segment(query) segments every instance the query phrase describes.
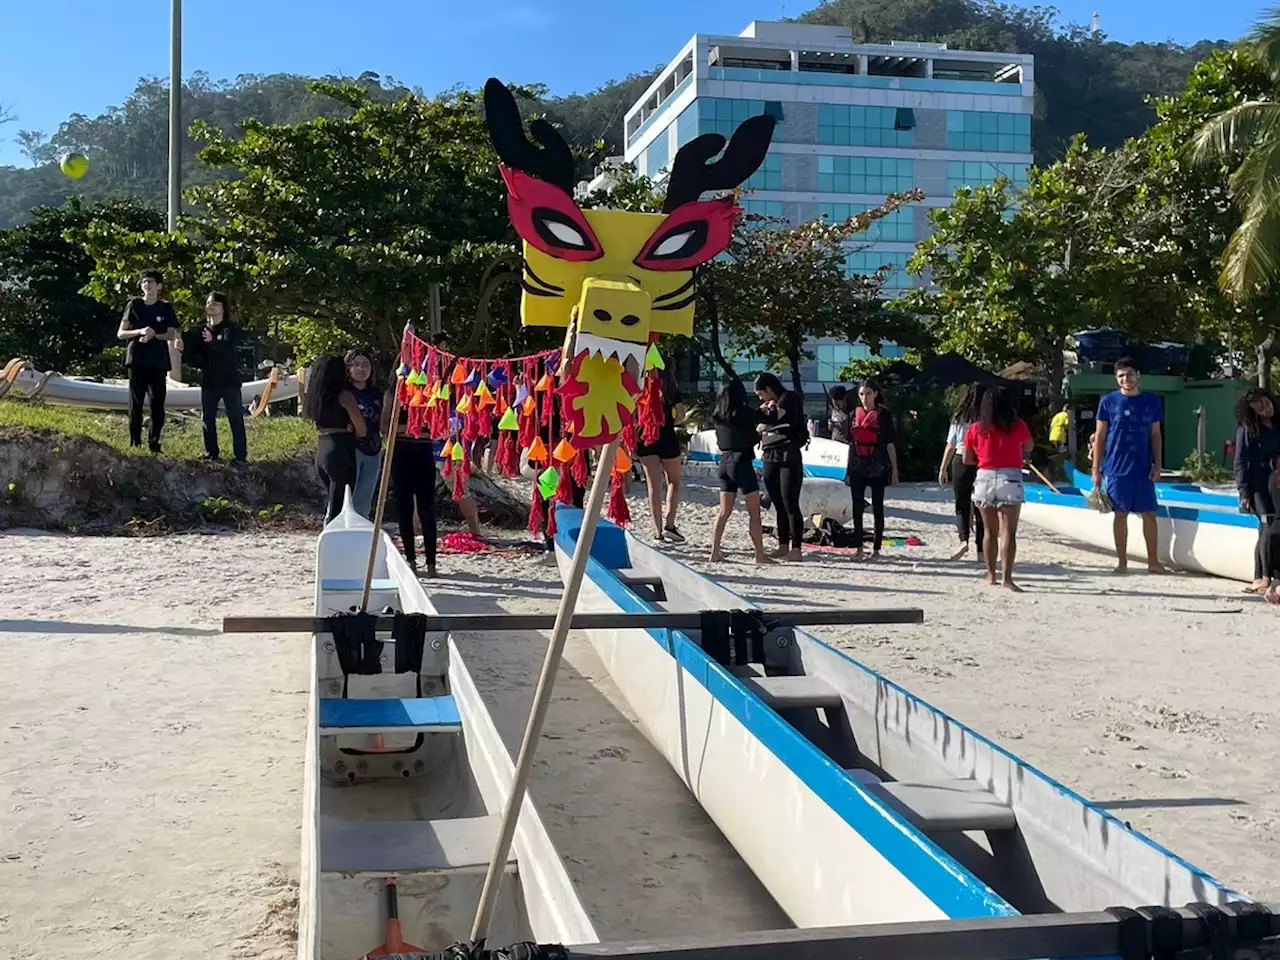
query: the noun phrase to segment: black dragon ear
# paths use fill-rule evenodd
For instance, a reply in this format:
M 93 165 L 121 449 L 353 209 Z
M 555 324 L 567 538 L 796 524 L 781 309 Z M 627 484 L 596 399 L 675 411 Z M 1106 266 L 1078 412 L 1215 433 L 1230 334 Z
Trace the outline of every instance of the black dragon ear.
M 526 136 L 517 104 L 509 89 L 496 78 L 488 78 L 484 88 L 485 119 L 495 149 L 502 163 L 509 167 L 561 188 L 572 196 L 575 165 L 568 145 L 556 129 L 544 119 L 539 118 L 530 122 L 530 133 L 540 146 L 535 146 Z
M 688 142 L 676 153 L 668 183 L 663 211 L 669 213 L 683 204 L 697 199 L 704 191 L 732 189 L 742 184 L 756 172 L 766 156 L 775 127 L 775 117 L 768 115 L 759 115 L 748 119 L 737 127 L 727 145 L 723 136 L 714 133 L 704 134 Z M 724 149 L 724 154 L 718 161 L 707 163 Z

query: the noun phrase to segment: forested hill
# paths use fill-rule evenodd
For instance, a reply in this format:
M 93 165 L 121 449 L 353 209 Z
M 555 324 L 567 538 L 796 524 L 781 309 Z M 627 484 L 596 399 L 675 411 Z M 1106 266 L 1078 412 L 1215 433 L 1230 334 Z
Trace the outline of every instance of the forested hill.
M 1193 65 L 1222 41 L 1205 41 L 1190 47 L 1164 43 L 1120 44 L 1077 27 L 1058 23 L 1049 9 L 978 0 L 828 0 L 800 17 L 802 21 L 850 26 L 856 39 L 877 42 L 895 39 L 947 42 L 951 47 L 1034 53 L 1038 92 L 1034 147 L 1039 161 L 1055 159 L 1075 132 L 1083 130 L 1096 145 L 1112 146 L 1144 130 L 1154 116 L 1143 100 L 1149 94 L 1168 94 L 1180 88 Z M 0 167 L 0 228 L 15 224 L 38 204 L 60 204 L 74 191 L 94 199 L 133 196 L 161 203 L 165 194 L 168 86 L 160 80 L 143 79 L 126 102 L 94 118 L 76 114 L 51 132 L 20 130 L 20 122 L 5 126 L 0 133 L 17 138 L 35 167 Z M 307 91 L 308 78 L 293 75 L 247 76 L 219 83 L 195 73 L 184 90 L 185 121 L 203 120 L 230 133 L 243 118 L 253 117 L 265 123 L 298 122 L 339 111 L 339 105 Z M 547 98 L 538 107 L 563 125 L 571 143 L 586 146 L 602 138 L 612 153 L 621 153 L 622 115 L 655 75 L 652 70 L 633 74 L 589 93 Z M 92 159 L 94 175 L 76 184 L 60 174 L 54 159 L 67 150 L 85 151 Z M 379 97 L 394 98 L 407 91 L 402 85 L 369 72 L 358 79 Z M 193 158 L 198 145 L 189 142 L 184 153 L 186 183 L 206 181 L 217 175 Z M 672 37 L 672 52 L 686 37 Z

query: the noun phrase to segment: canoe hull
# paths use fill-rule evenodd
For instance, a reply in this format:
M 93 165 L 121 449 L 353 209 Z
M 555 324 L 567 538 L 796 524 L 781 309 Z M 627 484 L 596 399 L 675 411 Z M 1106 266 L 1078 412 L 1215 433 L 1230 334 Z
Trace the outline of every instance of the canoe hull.
M 55 374 L 47 375 L 24 369 L 14 379 L 10 397 L 29 397 L 49 403 L 92 409 L 126 409 L 129 403 L 128 386 L 124 383 L 102 383 Z M 198 409 L 201 405 L 201 387 L 170 381 L 166 391 L 166 406 L 171 409 Z M 280 377 L 271 394 L 271 403 L 297 398 L 299 389 L 297 374 Z M 241 402 L 248 407 L 264 394 L 270 381 L 263 379 L 243 383 L 241 390 Z

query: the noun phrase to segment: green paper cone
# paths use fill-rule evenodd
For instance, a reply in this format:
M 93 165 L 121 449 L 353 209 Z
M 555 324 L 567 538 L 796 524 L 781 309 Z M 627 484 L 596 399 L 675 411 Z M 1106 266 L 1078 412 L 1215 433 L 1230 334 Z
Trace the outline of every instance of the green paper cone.
M 452 450 L 451 459 L 454 461 L 462 461 L 465 455 L 464 446 L 460 441 L 455 443 Z
M 515 431 L 519 429 L 518 421 L 513 407 L 508 407 L 499 422 L 498 429 L 503 430 Z
M 655 368 L 661 370 L 665 369 L 665 363 L 658 349 L 656 344 L 651 344 L 646 352 L 645 361 L 645 368 L 646 370 Z
M 538 485 L 539 491 L 544 499 L 549 499 L 555 494 L 559 481 L 559 471 L 553 466 L 548 468 L 539 475 L 538 480 Z

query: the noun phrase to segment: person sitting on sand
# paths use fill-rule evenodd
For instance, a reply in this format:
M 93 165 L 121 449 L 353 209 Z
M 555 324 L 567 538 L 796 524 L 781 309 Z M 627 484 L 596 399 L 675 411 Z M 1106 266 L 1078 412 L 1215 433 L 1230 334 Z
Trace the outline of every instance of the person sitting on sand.
M 313 367 L 314 374 L 308 381 L 304 408 L 317 426 L 316 471 L 327 492 L 326 524 L 341 512 L 347 488 L 354 488 L 356 484 L 356 442 L 366 436 L 367 429 L 364 417 L 349 386 L 343 356 L 329 355 L 320 359 Z
M 1023 592 L 1013 579 L 1016 550 L 1016 536 L 1021 507 L 1025 497 L 1021 469 L 1024 458 L 1035 445 L 1028 425 L 1019 417 L 1007 392 L 1000 388 L 988 388 L 980 402 L 978 420 L 969 427 L 964 439 L 964 461 L 977 467 L 973 491 L 973 503 L 981 511 L 985 528 L 983 547 L 988 585 L 997 585 L 997 553 L 1002 561 L 1003 586 L 1016 592 Z
M 746 388 L 740 379 L 734 377 L 721 384 L 712 412 L 711 418 L 715 428 L 718 448 L 720 452 L 719 469 L 720 490 L 719 512 L 714 522 L 710 561 L 714 563 L 724 560 L 721 546 L 724 530 L 733 511 L 738 494 L 742 495 L 748 513 L 749 529 L 757 565 L 773 562 L 764 553 L 759 484 L 753 463 L 758 434 L 757 427 L 763 422 L 760 413 L 748 406 Z
M 762 402 L 761 412 L 763 421 L 756 429 L 762 434 L 761 440 L 764 481 L 766 489 L 776 513 L 779 546 L 774 556 L 796 562 L 804 560 L 801 550 L 804 526 L 800 503 L 804 472 L 802 452 L 808 441 L 808 433 L 801 400 L 796 393 L 786 390 L 776 375 L 762 372 L 757 378 L 754 385 L 757 396 Z
M 1252 588 L 1272 602 L 1280 602 L 1280 429 L 1275 422 L 1276 400 L 1263 389 L 1252 388 L 1242 396 L 1236 408 L 1237 431 L 1235 443 L 1234 470 L 1241 510 L 1259 518 L 1259 537 L 1255 552 L 1255 576 Z
M 1115 376 L 1119 389 L 1104 396 L 1099 403 L 1093 444 L 1092 481 L 1095 489 L 1105 493 L 1114 510 L 1113 535 L 1117 557 L 1116 574 L 1126 574 L 1128 561 L 1128 515 L 1134 512 L 1141 515 L 1149 572 L 1165 573 L 1158 559 L 1155 482 L 1159 477 L 1163 459 L 1161 426 L 1163 413 L 1159 398 L 1140 391 L 1140 373 L 1134 360 L 1125 356 L 1115 363 Z

